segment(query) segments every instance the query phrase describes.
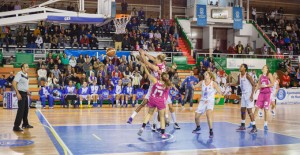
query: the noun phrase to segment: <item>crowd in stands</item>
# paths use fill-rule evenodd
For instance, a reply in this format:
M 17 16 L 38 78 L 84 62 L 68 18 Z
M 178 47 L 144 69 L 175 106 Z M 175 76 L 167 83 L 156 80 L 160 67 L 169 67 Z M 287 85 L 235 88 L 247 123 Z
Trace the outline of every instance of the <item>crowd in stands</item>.
M 299 46 L 299 37 L 300 33 L 299 28 L 300 23 L 299 20 L 287 20 L 285 16 L 284 15 L 284 11 L 282 7 L 281 7 L 277 10 L 273 10 L 257 17 L 256 14 L 256 10 L 254 7 L 252 10 L 252 19 L 256 21 L 259 26 L 263 27 L 263 28 L 269 36 L 269 37 L 274 44 L 277 48 L 277 52 L 283 53 L 287 53 L 291 55 L 298 55 L 300 47 Z M 272 33 L 267 33 L 270 32 Z

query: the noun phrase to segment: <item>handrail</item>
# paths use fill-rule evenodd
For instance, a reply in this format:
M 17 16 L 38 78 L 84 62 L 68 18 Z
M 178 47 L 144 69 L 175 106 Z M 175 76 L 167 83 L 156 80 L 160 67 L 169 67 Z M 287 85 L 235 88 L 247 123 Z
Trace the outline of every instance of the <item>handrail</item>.
M 261 35 L 262 35 L 266 42 L 267 42 L 274 52 L 276 52 L 276 46 L 275 45 L 267 35 L 255 21 L 251 20 L 248 22 L 251 23 L 256 29 L 260 34 Z
M 183 29 L 179 22 L 179 19 L 181 18 L 176 17 L 175 20 L 177 24 L 177 25 L 181 27 L 180 31 L 182 32 L 184 38 L 188 43 L 190 50 L 193 50 L 193 47 L 191 42 L 185 31 Z

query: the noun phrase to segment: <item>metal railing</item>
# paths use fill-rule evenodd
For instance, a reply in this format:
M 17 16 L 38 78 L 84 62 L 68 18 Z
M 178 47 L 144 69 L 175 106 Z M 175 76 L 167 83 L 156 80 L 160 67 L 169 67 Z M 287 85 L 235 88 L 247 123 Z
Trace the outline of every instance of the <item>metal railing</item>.
M 16 54 L 17 52 L 20 53 L 30 53 L 34 54 L 34 62 L 38 62 L 40 60 L 38 59 L 46 60 L 47 54 L 48 53 L 51 51 L 52 52 L 60 53 L 64 52 L 65 49 L 45 49 L 29 48 L 16 48 Z

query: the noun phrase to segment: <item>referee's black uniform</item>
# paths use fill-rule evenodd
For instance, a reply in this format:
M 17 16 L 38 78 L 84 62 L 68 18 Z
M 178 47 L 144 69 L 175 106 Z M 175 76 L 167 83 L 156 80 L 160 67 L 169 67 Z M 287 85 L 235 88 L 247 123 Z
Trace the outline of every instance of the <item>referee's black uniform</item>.
M 22 128 L 33 128 L 33 126 L 29 125 L 28 118 L 28 113 L 29 109 L 28 102 L 28 95 L 27 93 L 29 85 L 29 80 L 27 72 L 28 68 L 28 64 L 22 64 L 21 67 L 22 70 L 17 73 L 13 81 L 13 85 L 16 91 L 16 94 L 21 96 L 21 100 L 18 100 L 18 109 L 16 117 L 14 124 L 13 130 L 16 131 L 23 131 L 20 127 L 22 120 L 23 120 Z

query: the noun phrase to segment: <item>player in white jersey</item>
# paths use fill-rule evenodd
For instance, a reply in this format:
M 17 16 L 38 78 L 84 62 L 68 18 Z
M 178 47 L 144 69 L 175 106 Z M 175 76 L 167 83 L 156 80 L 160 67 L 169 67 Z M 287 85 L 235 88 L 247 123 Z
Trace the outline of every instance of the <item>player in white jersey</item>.
M 280 87 L 279 86 L 279 78 L 276 72 L 273 74 L 274 82 L 275 80 L 274 85 L 272 88 L 271 101 L 271 112 L 274 117 L 276 113 L 275 114 L 276 102 L 276 98 L 278 91 Z
M 78 90 L 78 94 L 80 103 L 79 107 L 81 108 L 83 107 L 82 105 L 82 101 L 85 100 L 88 102 L 88 107 L 91 108 L 90 103 L 91 98 L 90 97 L 90 90 L 88 86 L 87 88 L 87 83 L 88 82 L 84 81 L 82 87 Z
M 100 90 L 100 88 L 97 84 L 97 80 L 95 80 L 91 83 L 94 83 L 89 87 L 90 89 L 90 94 L 91 98 L 93 101 L 93 107 L 97 107 L 97 102 L 99 97 L 98 94 Z
M 200 125 L 200 116 L 206 112 L 207 119 L 210 131 L 209 132 L 209 137 L 212 138 L 213 136 L 212 117 L 213 117 L 212 114 L 214 107 L 215 101 L 215 97 L 216 91 L 218 92 L 219 96 L 218 100 L 215 102 L 219 103 L 222 93 L 217 83 L 215 82 L 214 81 L 214 75 L 211 73 L 213 72 L 205 72 L 204 75 L 204 80 L 201 81 L 193 87 L 201 87 L 202 95 L 197 109 L 195 112 L 195 120 L 196 126 L 197 126 L 195 130 L 193 130 L 193 133 L 197 133 L 201 130 Z
M 255 84 L 251 76 L 247 73 L 248 67 L 246 64 L 241 64 L 240 69 L 240 73 L 242 73 L 238 76 L 238 80 L 237 83 L 233 84 L 228 84 L 231 86 L 236 86 L 240 85 L 242 94 L 241 99 L 241 126 L 236 130 L 241 131 L 247 130 L 246 129 L 245 125 L 246 113 L 246 109 L 248 113 L 252 123 L 254 131 L 257 131 L 255 123 L 254 115 L 252 111 L 252 109 L 254 106 L 253 97 L 255 88 Z

